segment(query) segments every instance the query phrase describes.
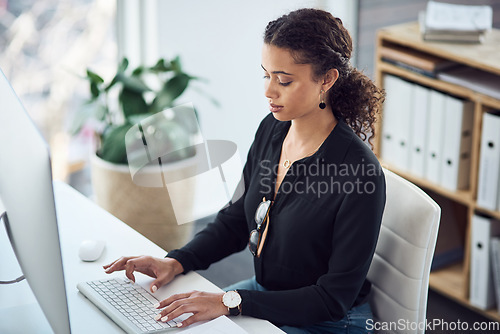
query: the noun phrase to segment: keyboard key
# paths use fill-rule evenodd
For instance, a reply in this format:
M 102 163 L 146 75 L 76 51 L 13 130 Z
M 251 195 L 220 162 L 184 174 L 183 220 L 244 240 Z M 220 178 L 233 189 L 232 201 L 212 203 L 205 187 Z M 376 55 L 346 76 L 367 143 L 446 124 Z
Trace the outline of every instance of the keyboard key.
M 128 280 L 123 280 L 112 279 L 108 280 L 104 280 L 89 282 L 86 284 L 109 303 L 109 308 L 106 312 L 119 312 L 141 331 L 145 332 L 158 330 L 170 327 L 176 327 L 177 323 L 187 319 L 191 314 L 187 314 L 166 323 L 155 321 L 154 317 L 160 312 L 152 306 L 160 302 L 151 293 L 142 287 Z

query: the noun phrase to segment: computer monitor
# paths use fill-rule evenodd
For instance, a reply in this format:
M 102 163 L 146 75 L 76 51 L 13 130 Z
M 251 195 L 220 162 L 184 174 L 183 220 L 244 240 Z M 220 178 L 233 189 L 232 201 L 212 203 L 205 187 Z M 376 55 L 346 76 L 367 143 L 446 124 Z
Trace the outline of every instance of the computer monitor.
M 52 182 L 50 157 L 48 146 L 25 110 L 2 71 L 0 69 L 0 213 L 4 224 L 0 223 L 0 229 L 4 225 L 21 269 L 42 310 L 55 333 L 70 333 L 70 327 L 56 214 Z M 26 321 L 29 321 L 29 314 L 26 314 Z

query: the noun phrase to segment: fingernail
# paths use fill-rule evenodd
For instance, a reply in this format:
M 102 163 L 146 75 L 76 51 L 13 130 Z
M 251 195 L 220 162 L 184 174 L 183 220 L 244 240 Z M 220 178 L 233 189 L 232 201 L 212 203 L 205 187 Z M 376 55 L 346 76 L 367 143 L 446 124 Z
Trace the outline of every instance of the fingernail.
M 154 318 L 154 320 L 158 321 L 161 317 L 161 314 L 157 314 Z
M 159 305 L 161 304 L 157 303 L 153 305 L 154 308 L 158 308 L 161 306 Z
M 155 284 L 152 288 L 152 291 L 155 292 L 157 291 L 157 288 Z
M 168 320 L 168 316 L 165 316 L 162 318 L 161 319 L 162 322 L 166 322 Z
M 183 326 L 183 324 L 182 323 L 178 323 L 177 326 L 178 328 L 179 326 L 179 328 Z

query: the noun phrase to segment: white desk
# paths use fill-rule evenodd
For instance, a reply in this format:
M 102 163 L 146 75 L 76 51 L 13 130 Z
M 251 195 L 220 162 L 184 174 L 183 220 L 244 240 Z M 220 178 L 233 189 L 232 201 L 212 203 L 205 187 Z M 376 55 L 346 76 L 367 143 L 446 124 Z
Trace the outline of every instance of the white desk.
M 123 272 L 106 275 L 101 267 L 121 256 L 136 255 L 149 255 L 159 257 L 165 256 L 165 251 L 116 218 L 99 207 L 72 188 L 62 183 L 55 183 L 54 186 L 64 270 L 72 333 L 80 334 L 96 333 L 123 333 L 123 331 L 81 294 L 76 289 L 77 282 L 112 277 L 125 277 Z M 0 333 L 43 333 L 50 332 L 49 326 L 42 314 L 26 281 L 14 285 L 0 286 Z M 222 290 L 198 274 L 192 272 L 186 275 L 181 275 L 169 284 L 159 289 L 155 294 L 161 300 L 174 293 L 196 290 L 215 292 Z M 0 233 L 0 252 L 2 259 L 0 267 L 0 279 L 8 279 L 16 277 L 19 272 L 9 243 L 6 239 L 5 232 Z M 86 239 L 106 239 L 106 248 L 99 261 L 88 263 L 82 262 L 78 257 L 78 249 L 81 242 Z M 243 316 L 230 318 L 250 333 L 284 333 L 267 321 Z M 152 279 L 141 274 L 136 274 L 136 281 L 147 289 Z M 21 321 L 20 328 L 15 328 L 13 323 Z M 178 329 L 179 333 L 189 329 Z

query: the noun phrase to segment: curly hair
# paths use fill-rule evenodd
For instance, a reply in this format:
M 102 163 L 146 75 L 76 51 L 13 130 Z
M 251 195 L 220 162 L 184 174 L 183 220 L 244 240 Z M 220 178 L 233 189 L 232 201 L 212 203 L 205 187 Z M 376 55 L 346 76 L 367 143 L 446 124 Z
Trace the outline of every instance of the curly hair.
M 335 117 L 346 122 L 362 140 L 367 140 L 373 148 L 372 140 L 375 134 L 374 124 L 378 113 L 385 98 L 385 92 L 376 86 L 372 80 L 352 66 L 349 61 L 353 50 L 352 38 L 340 19 L 325 11 L 316 9 L 299 9 L 270 22 L 265 29 L 264 38 L 264 43 L 289 50 L 297 64 L 312 64 L 314 80 L 318 80 L 331 69 L 337 69 L 339 73 L 338 79 L 329 91 L 327 100 L 331 107 Z

